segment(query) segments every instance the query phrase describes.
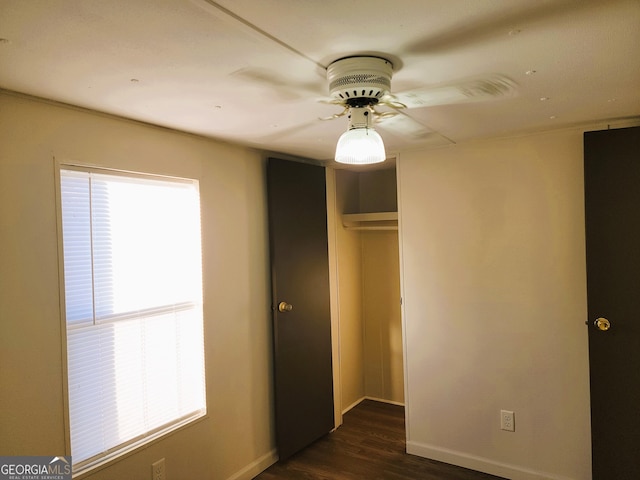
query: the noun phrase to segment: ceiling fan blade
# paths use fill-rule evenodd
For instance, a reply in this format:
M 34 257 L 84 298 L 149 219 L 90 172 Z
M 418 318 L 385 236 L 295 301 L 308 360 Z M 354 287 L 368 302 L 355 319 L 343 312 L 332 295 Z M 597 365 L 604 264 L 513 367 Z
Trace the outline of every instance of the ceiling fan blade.
M 261 136 L 257 138 L 258 142 L 257 143 L 268 141 L 270 142 L 284 139 L 291 136 L 304 131 L 317 125 L 320 119 L 316 119 L 300 124 L 294 125 L 290 127 L 281 128 L 277 127 L 274 132 L 266 135 Z
M 444 145 L 456 143 L 450 139 L 433 130 L 405 114 L 401 112 L 397 112 L 397 114 L 392 116 L 385 116 L 378 121 L 380 128 L 392 134 L 411 140 L 420 142 L 422 144 Z
M 491 75 L 491 76 L 472 79 L 453 84 L 415 89 L 398 93 L 392 95 L 394 102 L 402 105 L 407 108 L 418 108 L 437 105 L 482 101 L 515 95 L 517 87 L 516 82 L 508 77 L 501 75 Z
M 326 95 L 326 88 L 322 82 L 295 82 L 291 79 L 277 74 L 266 69 L 250 67 L 246 67 L 230 73 L 230 75 L 254 84 L 261 84 L 272 90 L 281 98 L 285 100 L 292 100 L 307 99 L 310 95 L 317 96 L 321 96 Z
M 327 98 L 322 98 L 318 100 L 316 100 L 320 103 L 331 105 L 339 105 L 345 107 L 347 105 L 344 100 L 331 97 L 325 97 Z

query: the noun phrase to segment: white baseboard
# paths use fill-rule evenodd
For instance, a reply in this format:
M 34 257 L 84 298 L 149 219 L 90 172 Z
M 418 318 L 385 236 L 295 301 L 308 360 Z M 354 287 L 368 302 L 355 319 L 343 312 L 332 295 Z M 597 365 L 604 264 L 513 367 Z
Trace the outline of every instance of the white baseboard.
M 343 415 L 345 414 L 352 409 L 362 402 L 362 401 L 366 399 L 366 397 L 361 397 L 361 398 L 357 400 L 344 409 L 343 409 L 342 413 Z
M 573 480 L 568 477 L 537 471 L 523 467 L 499 462 L 489 459 L 430 445 L 407 441 L 406 447 L 407 453 L 431 459 L 478 471 L 502 477 L 512 480 Z
M 400 406 L 404 406 L 404 403 L 394 401 L 375 397 L 368 396 L 364 396 L 354 402 L 344 409 L 342 412 L 343 415 L 352 409 L 365 400 L 370 400 L 378 402 L 390 404 Z
M 365 396 L 364 399 L 385 403 L 398 406 L 403 406 L 404 408 L 404 403 L 390 400 L 386 399 L 378 398 L 369 396 Z
M 278 461 L 278 456 L 276 450 L 274 449 L 256 460 L 231 476 L 226 480 L 250 480 Z

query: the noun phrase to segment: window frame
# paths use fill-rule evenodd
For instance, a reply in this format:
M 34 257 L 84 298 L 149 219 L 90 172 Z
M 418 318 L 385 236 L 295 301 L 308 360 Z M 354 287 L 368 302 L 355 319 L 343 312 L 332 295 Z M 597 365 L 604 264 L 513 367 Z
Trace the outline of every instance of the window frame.
M 66 307 L 66 293 L 65 280 L 62 199 L 62 170 L 89 172 L 132 178 L 151 179 L 194 185 L 200 198 L 199 180 L 184 177 L 127 170 L 59 159 L 53 156 L 54 167 L 55 197 L 58 263 L 59 306 L 61 331 L 60 336 L 62 373 L 64 440 L 66 456 L 72 456 L 71 445 L 71 429 L 69 385 L 68 342 Z M 202 292 L 201 302 L 202 310 L 204 376 L 204 412 L 200 414 L 190 414 L 174 420 L 171 424 L 158 427 L 108 450 L 99 456 L 89 458 L 75 465 L 72 474 L 73 479 L 83 478 L 134 454 L 174 434 L 208 419 L 209 414 L 206 375 L 207 363 L 205 343 L 206 339 L 204 316 L 204 292 Z M 201 201 L 200 199 L 200 244 L 205 244 L 202 240 Z M 100 319 L 95 324 L 113 322 L 109 319 Z M 163 311 L 163 307 L 148 310 Z M 122 320 L 126 315 L 114 315 Z M 189 303 L 177 305 L 180 309 Z M 80 325 L 75 328 L 86 328 Z

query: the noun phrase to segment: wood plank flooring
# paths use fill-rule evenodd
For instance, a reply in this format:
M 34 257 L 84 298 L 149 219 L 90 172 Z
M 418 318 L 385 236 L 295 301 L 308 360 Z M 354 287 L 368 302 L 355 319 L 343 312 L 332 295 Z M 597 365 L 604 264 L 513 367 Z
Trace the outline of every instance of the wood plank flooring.
M 291 479 L 299 480 L 495 480 L 500 478 L 494 476 L 423 458 L 405 453 L 405 440 L 404 411 L 403 407 L 366 400 L 344 415 L 342 426 L 284 462 L 278 462 L 253 479 L 256 480 Z

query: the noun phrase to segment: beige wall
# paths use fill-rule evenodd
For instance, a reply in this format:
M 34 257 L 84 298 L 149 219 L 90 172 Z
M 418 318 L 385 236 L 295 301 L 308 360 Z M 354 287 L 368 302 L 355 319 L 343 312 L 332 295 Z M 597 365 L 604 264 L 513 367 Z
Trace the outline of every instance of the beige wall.
M 406 359 L 408 451 L 514 479 L 590 479 L 590 431 L 586 306 L 582 150 L 582 130 L 569 130 L 518 138 L 480 142 L 432 151 L 402 153 L 398 163 L 399 173 L 402 273 Z M 499 430 L 499 409 L 515 410 L 515 434 Z
M 202 209 L 204 304 L 208 407 L 208 417 L 90 476 L 91 479 L 120 480 L 150 478 L 151 462 L 164 457 L 169 479 L 249 479 L 275 459 L 272 416 L 270 307 L 264 165 L 258 153 L 193 136 L 0 93 L 0 452 L 4 455 L 57 455 L 65 453 L 65 442 L 61 337 L 54 173 L 54 158 L 123 169 L 199 179 Z
M 348 213 L 394 212 L 397 212 L 397 186 L 396 169 L 393 167 L 379 170 L 375 170 L 359 172 L 358 178 L 359 182 L 358 195 L 358 212 L 344 212 Z
M 399 404 L 404 404 L 404 382 L 400 293 L 400 278 L 398 231 L 367 231 L 361 233 L 362 257 L 364 337 L 364 362 L 365 396 Z
M 364 383 L 364 363 L 362 293 L 362 262 L 360 237 L 358 232 L 346 230 L 342 225 L 341 214 L 347 210 L 357 209 L 359 190 L 357 173 L 338 170 L 335 174 L 335 191 L 328 194 L 336 197 L 334 218 L 336 237 L 335 259 L 336 269 L 339 327 L 339 359 L 341 394 L 341 411 L 346 411 L 365 396 Z

